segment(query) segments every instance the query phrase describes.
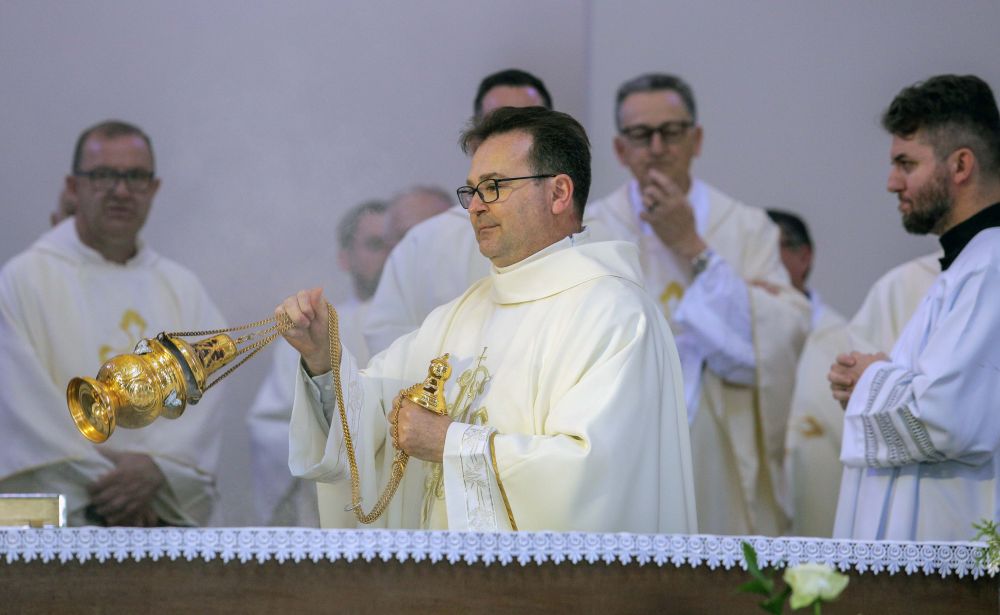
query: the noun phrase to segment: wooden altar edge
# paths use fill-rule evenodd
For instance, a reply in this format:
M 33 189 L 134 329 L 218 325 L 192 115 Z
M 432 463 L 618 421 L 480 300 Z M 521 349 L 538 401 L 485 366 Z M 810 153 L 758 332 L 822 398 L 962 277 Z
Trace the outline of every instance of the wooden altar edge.
M 150 615 L 165 613 L 408 613 L 437 615 L 470 612 L 495 613 L 682 613 L 757 613 L 757 597 L 735 590 L 750 577 L 740 568 L 681 567 L 597 562 L 572 564 L 488 565 L 482 562 L 454 565 L 446 562 L 381 559 L 277 561 L 166 558 L 157 560 L 65 561 L 37 559 L 0 565 L 0 611 L 14 613 L 140 613 Z M 823 613 L 859 613 L 885 615 L 920 613 L 998 613 L 998 579 L 914 574 L 869 574 L 850 571 L 851 582 L 839 600 L 824 606 Z
M 714 613 L 755 612 L 755 597 L 735 590 L 747 577 L 740 544 L 745 539 L 755 546 L 761 565 L 778 566 L 821 561 L 848 572 L 852 580 L 842 599 L 824 609 L 830 613 L 997 613 L 999 599 L 994 571 L 984 571 L 975 563 L 983 545 L 976 543 L 860 542 L 811 538 L 527 532 L 498 534 L 388 530 L 316 530 L 300 528 L 140 528 L 0 529 L 0 610 L 25 613 L 92 612 L 96 613 L 257 612 L 291 609 L 301 612 L 368 612 L 447 613 L 474 610 L 486 612 Z

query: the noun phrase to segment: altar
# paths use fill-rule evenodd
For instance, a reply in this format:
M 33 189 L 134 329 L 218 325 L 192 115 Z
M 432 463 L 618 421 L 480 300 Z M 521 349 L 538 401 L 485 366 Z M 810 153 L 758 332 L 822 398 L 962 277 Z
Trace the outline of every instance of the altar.
M 849 574 L 851 581 L 839 600 L 824 606 L 823 613 L 907 614 L 912 613 L 998 613 L 998 579 L 975 564 L 980 549 L 975 543 L 906 543 L 697 535 L 660 535 L 561 533 L 472 533 L 372 530 L 314 530 L 295 528 L 211 528 L 207 529 L 49 528 L 0 530 L 0 611 L 16 613 L 331 613 L 454 613 L 458 612 L 577 613 L 758 613 L 757 597 L 736 590 L 747 579 L 740 541 L 747 540 L 755 547 L 761 566 L 780 566 L 809 562 L 827 563 Z

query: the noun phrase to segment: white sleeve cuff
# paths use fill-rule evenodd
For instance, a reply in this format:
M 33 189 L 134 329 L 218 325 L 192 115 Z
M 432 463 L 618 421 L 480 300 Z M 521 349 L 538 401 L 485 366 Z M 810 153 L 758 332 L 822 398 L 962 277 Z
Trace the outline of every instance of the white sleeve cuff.
M 496 430 L 488 426 L 480 426 L 455 422 L 450 425 L 446 436 L 444 453 L 442 461 L 446 504 L 449 530 L 466 531 L 500 531 L 512 529 L 505 501 L 493 464 L 492 437 Z

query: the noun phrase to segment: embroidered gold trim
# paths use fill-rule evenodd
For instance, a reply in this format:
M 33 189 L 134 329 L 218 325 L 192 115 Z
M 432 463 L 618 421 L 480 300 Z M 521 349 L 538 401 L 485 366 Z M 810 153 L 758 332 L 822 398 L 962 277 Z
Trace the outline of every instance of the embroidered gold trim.
M 491 461 L 497 484 L 505 506 L 511 526 L 512 530 L 517 531 L 518 529 L 507 495 L 500 477 L 495 451 L 494 440 L 498 432 L 494 430 L 489 437 L 489 445 Z

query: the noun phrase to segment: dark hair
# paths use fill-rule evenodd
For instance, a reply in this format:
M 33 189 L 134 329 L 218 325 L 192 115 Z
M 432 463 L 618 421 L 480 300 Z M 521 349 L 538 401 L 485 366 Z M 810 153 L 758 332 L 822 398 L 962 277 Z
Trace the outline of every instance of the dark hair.
M 480 83 L 474 102 L 474 115 L 478 117 L 482 111 L 482 103 L 485 96 L 492 88 L 500 86 L 521 87 L 533 87 L 542 98 L 544 105 L 547 109 L 552 109 L 552 101 L 549 93 L 543 82 L 537 77 L 525 71 L 517 69 L 507 69 L 492 74 L 484 78 Z
M 371 214 L 379 214 L 387 211 L 387 205 L 384 201 L 376 200 L 370 200 L 362 203 L 351 209 L 343 215 L 337 229 L 339 247 L 343 250 L 349 249 L 356 233 L 362 217 Z
M 532 144 L 528 154 L 528 160 L 533 174 L 567 174 L 572 181 L 574 188 L 574 208 L 582 221 L 591 183 L 591 165 L 590 144 L 585 130 L 579 122 L 567 114 L 539 107 L 514 108 L 502 107 L 481 118 L 474 118 L 459 140 L 464 152 L 468 154 L 491 136 L 517 131 L 527 132 L 532 138 Z
M 1000 173 L 1000 116 L 992 90 L 983 80 L 973 75 L 939 75 L 903 89 L 894 99 L 882 116 L 882 125 L 891 134 L 902 137 L 910 137 L 919 131 L 923 130 L 938 159 L 942 160 L 959 148 L 967 147 L 972 150 L 981 167 L 993 177 Z
M 89 137 L 96 134 L 105 138 L 114 138 L 123 136 L 136 135 L 144 140 L 148 148 L 155 172 L 155 160 L 151 140 L 147 134 L 135 125 L 119 120 L 106 120 L 87 129 L 79 136 L 75 146 L 71 169 L 74 174 L 81 171 L 80 167 L 84 146 Z
M 697 122 L 697 116 L 696 105 L 693 91 L 687 82 L 678 76 L 662 73 L 647 73 L 626 81 L 619 88 L 616 95 L 615 116 L 616 127 L 621 130 L 620 111 L 621 105 L 628 96 L 636 93 L 662 91 L 664 90 L 676 92 L 681 98 L 693 121 Z
M 767 209 L 766 212 L 770 219 L 781 228 L 787 242 L 785 247 L 794 248 L 802 246 L 808 246 L 811 250 L 813 243 L 808 228 L 804 221 L 797 215 L 788 211 L 773 209 Z

